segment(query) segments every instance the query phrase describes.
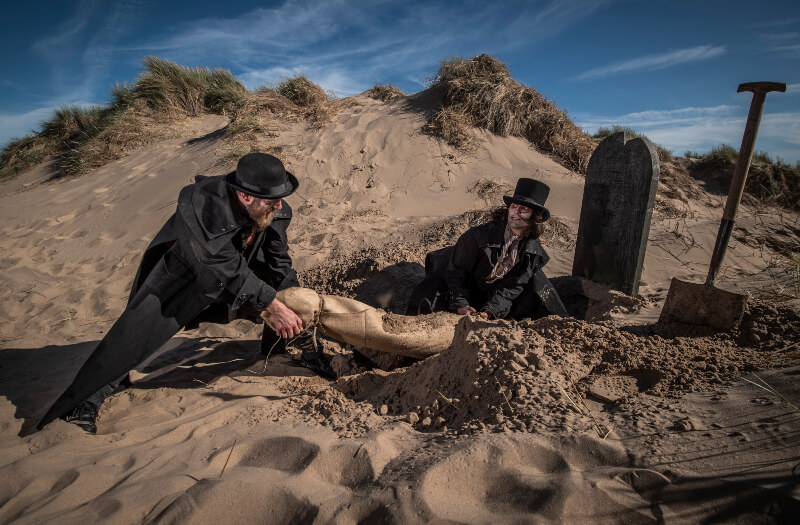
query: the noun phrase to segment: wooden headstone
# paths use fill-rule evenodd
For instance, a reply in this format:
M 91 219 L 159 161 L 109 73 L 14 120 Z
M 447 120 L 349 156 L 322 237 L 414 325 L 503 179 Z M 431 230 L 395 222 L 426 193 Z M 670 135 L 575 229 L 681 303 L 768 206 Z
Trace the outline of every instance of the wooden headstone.
M 590 160 L 586 177 L 572 274 L 609 285 L 629 295 L 637 294 L 643 265 L 660 170 L 655 146 L 646 138 L 635 138 L 629 130 L 610 135 L 597 147 Z

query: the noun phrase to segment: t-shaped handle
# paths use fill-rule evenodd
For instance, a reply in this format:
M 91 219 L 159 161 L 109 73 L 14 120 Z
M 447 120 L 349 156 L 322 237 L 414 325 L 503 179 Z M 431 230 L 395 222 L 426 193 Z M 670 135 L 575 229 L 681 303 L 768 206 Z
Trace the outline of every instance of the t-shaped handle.
M 767 93 L 772 91 L 785 92 L 787 84 L 779 82 L 760 81 L 740 84 L 737 89 L 737 93 L 748 91 L 753 93 L 751 104 L 735 170 L 724 212 L 724 219 L 733 220 L 743 193 L 746 178 L 750 165 L 753 151 Z
M 705 284 L 714 284 L 716 273 L 722 262 L 734 224 L 736 213 L 743 193 L 747 175 L 750 167 L 757 134 L 763 110 L 766 94 L 773 91 L 786 92 L 786 83 L 761 81 L 739 84 L 737 93 L 748 91 L 753 93 L 753 96 L 735 169 L 728 195 L 707 278 Z
M 747 91 L 755 93 L 761 93 L 765 94 L 772 91 L 782 92 L 786 91 L 786 83 L 776 82 L 762 81 L 760 82 L 753 82 L 740 84 L 738 87 L 737 92 L 742 92 Z

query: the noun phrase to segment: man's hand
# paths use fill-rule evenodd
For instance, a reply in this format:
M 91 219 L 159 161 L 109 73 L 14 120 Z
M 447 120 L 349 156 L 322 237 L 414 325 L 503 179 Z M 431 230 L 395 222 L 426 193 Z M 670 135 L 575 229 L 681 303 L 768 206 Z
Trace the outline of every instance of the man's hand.
M 490 319 L 488 313 L 483 311 L 478 313 L 474 308 L 470 306 L 465 306 L 467 307 L 462 307 L 457 310 L 458 315 L 467 315 L 476 316 L 486 320 Z
M 278 299 L 274 299 L 265 309 L 268 313 L 275 326 L 275 331 L 277 335 L 283 338 L 289 338 L 297 336 L 302 330 L 302 321 L 297 314 L 287 307 Z
M 472 315 L 476 313 L 476 311 L 473 307 L 469 306 L 464 307 L 458 308 L 457 313 L 460 315 L 465 315 L 469 314 Z

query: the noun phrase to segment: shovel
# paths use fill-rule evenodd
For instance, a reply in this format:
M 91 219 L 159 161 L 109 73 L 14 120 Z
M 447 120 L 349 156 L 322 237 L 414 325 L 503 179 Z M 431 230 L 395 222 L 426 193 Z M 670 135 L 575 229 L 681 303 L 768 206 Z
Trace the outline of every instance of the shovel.
M 723 260 L 734 225 L 735 216 L 742 197 L 746 179 L 751 163 L 753 151 L 767 93 L 772 91 L 785 92 L 786 87 L 785 83 L 771 82 L 753 82 L 739 85 L 737 92 L 750 91 L 753 96 L 737 161 L 715 245 L 706 282 L 702 284 L 689 283 L 673 277 L 659 320 L 660 323 L 675 322 L 708 326 L 723 331 L 727 331 L 737 328 L 744 313 L 747 296 L 715 288 L 714 283 L 717 272 Z

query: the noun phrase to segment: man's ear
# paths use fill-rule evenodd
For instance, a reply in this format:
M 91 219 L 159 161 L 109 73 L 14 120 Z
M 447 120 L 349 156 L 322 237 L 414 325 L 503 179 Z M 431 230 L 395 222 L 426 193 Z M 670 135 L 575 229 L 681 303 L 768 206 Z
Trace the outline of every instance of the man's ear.
M 240 191 L 236 192 L 238 198 L 240 202 L 241 203 L 246 206 L 250 205 L 256 199 L 252 196 L 247 194 Z

